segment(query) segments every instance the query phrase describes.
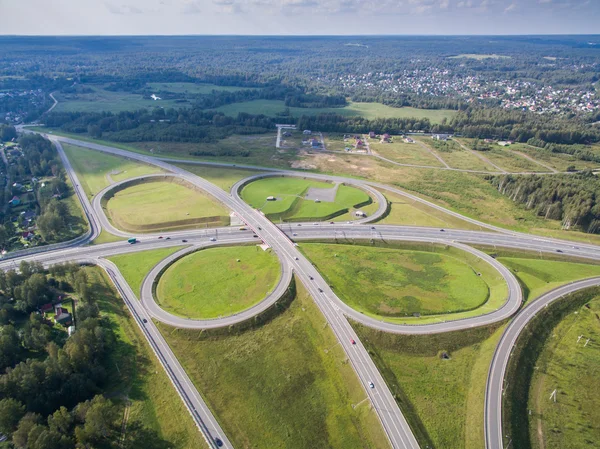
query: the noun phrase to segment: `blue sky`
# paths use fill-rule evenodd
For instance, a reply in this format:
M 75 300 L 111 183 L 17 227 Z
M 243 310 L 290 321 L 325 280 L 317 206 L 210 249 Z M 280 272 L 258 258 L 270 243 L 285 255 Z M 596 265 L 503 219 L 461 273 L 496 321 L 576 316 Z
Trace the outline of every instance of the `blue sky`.
M 528 34 L 600 34 L 600 0 L 0 0 L 1 34 L 41 35 L 46 34 L 72 35 L 191 34 L 277 34 L 317 35 L 334 34 Z

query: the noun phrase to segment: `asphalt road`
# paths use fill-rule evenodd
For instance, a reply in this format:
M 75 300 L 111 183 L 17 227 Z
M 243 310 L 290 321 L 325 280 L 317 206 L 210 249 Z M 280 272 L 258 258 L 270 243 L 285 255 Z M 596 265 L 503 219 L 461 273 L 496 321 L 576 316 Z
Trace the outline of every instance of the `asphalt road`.
M 248 224 L 252 231 L 246 232 L 231 228 L 210 230 L 203 233 L 196 231 L 183 231 L 177 234 L 178 239 L 157 239 L 156 235 L 140 237 L 140 242 L 130 246 L 122 242 L 95 246 L 72 248 L 91 238 L 65 244 L 49 252 L 27 256 L 27 260 L 37 259 L 47 264 L 68 260 L 93 261 L 106 269 L 135 316 L 156 316 L 161 319 L 160 311 L 152 309 L 153 300 L 145 294 L 140 302 L 131 302 L 135 297 L 118 271 L 101 258 L 108 255 L 184 244 L 178 240 L 181 236 L 191 244 L 201 246 L 210 244 L 208 232 L 214 233 L 218 241 L 211 244 L 252 242 L 254 232 L 278 254 L 284 273 L 295 273 L 312 295 L 344 349 L 380 418 L 393 448 L 417 448 L 418 444 L 390 392 L 362 344 L 354 333 L 345 315 L 361 321 L 366 318 L 349 308 L 331 291 L 324 280 L 308 260 L 302 256 L 291 239 L 298 240 L 321 238 L 349 241 L 356 239 L 392 239 L 450 244 L 471 252 L 491 264 L 503 274 L 509 286 L 509 295 L 505 304 L 499 311 L 472 319 L 418 326 L 405 329 L 375 320 L 363 322 L 368 325 L 392 332 L 421 333 L 434 333 L 483 325 L 508 317 L 518 309 L 522 299 L 519 287 L 511 273 L 493 259 L 463 244 L 475 244 L 532 250 L 547 253 L 557 253 L 589 259 L 600 259 L 600 248 L 593 245 L 568 242 L 509 231 L 465 217 L 390 186 L 340 177 L 279 170 L 268 170 L 276 176 L 281 175 L 299 176 L 345 183 L 365 189 L 377 198 L 379 194 L 373 188 L 384 189 L 425 204 L 478 226 L 484 231 L 462 231 L 446 229 L 386 226 L 368 226 L 357 224 L 277 226 L 242 201 L 238 193 L 241 182 L 228 194 L 212 184 L 164 160 L 101 145 L 55 136 L 50 136 L 57 146 L 92 226 L 91 235 L 97 235 L 106 217 L 90 206 L 58 141 L 62 141 L 155 165 L 174 173 L 216 197 Z M 231 447 L 218 424 L 181 368 L 174 357 L 164 365 L 178 391 L 210 444 L 217 437 L 221 438 L 227 447 Z M 502 448 L 502 442 L 492 447 L 494 431 L 501 436 L 501 401 L 494 402 L 492 397 L 499 389 L 489 388 L 486 398 L 486 443 L 488 448 Z M 158 345 L 158 356 L 161 361 L 171 353 L 157 330 L 155 334 L 146 334 L 151 345 Z M 490 368 L 490 379 L 503 378 L 504 365 L 500 363 Z M 23 256 L 0 263 L 4 269 L 17 263 Z M 585 282 L 598 282 L 594 280 L 572 284 L 568 292 L 585 287 Z M 197 397 L 196 403 L 186 403 L 186 397 Z M 227 166 L 232 164 L 204 163 L 202 165 Z M 379 209 L 377 214 L 362 221 L 366 223 L 380 214 Z M 516 322 L 530 306 L 517 315 Z M 376 388 L 368 388 L 371 381 Z
M 502 449 L 508 446 L 509 442 L 503 437 L 502 418 L 502 401 L 504 389 L 504 378 L 513 348 L 520 334 L 537 313 L 553 302 L 569 294 L 582 289 L 600 285 L 600 277 L 586 280 L 575 282 L 553 290 L 543 295 L 531 303 L 516 315 L 504 332 L 501 339 L 496 348 L 489 370 L 486 389 L 485 402 L 485 436 L 487 449 Z

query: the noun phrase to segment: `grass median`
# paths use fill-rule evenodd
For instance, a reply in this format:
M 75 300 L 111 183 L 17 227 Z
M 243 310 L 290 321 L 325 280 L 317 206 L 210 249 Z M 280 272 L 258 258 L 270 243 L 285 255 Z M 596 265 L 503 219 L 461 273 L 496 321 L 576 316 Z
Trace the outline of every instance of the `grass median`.
M 139 297 L 143 280 L 152 268 L 165 258 L 185 247 L 183 246 L 174 247 L 144 251 L 133 253 L 112 256 L 107 259 L 116 264 L 119 270 L 130 286 L 135 294 Z
M 115 182 L 143 175 L 162 172 L 159 168 L 101 152 L 67 144 L 63 144 L 64 150 L 75 171 L 84 190 L 89 198 L 98 193 L 103 189 Z
M 159 323 L 162 333 L 236 448 L 274 449 L 337 448 L 388 448 L 388 440 L 374 411 L 366 400 L 366 395 L 344 353 L 320 312 L 305 290 L 300 286 L 288 309 L 260 327 L 226 336 L 212 337 L 210 332 L 176 329 Z
M 100 315 L 112 325 L 118 338 L 109 356 L 115 371 L 108 374 L 112 380 L 108 395 L 130 403 L 129 416 L 129 423 L 137 421 L 154 430 L 163 438 L 169 442 L 172 449 L 194 449 L 207 447 L 198 429 L 173 386 L 123 302 L 118 296 L 112 284 L 102 269 L 95 267 L 86 268 L 92 288 L 92 292 L 99 307 Z

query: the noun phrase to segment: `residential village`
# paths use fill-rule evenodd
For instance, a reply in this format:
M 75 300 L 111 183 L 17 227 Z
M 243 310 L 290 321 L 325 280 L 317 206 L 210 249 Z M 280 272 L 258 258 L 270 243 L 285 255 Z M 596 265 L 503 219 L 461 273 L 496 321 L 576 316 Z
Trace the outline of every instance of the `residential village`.
M 36 221 L 39 210 L 35 189 L 46 187 L 44 181 L 33 176 L 20 177 L 15 175 L 16 170 L 9 169 L 17 164 L 20 158 L 24 157 L 22 149 L 14 142 L 7 143 L 0 143 L 0 154 L 4 165 L 0 171 L 0 183 L 3 201 L 1 209 L 5 224 L 11 223 L 5 227 L 8 232 L 13 231 L 12 235 L 8 235 L 8 242 L 1 250 L 1 255 L 10 250 L 16 250 L 34 246 L 42 242 L 37 232 Z
M 397 94 L 413 94 L 437 97 L 453 97 L 464 98 L 468 103 L 479 101 L 494 101 L 506 109 L 520 109 L 540 113 L 585 113 L 600 110 L 600 99 L 593 91 L 577 88 L 545 86 L 526 79 L 506 79 L 490 80 L 480 75 L 466 75 L 455 73 L 447 68 L 430 67 L 426 69 L 405 70 L 399 73 L 370 72 L 361 74 L 349 74 L 319 78 L 319 82 L 328 87 L 340 88 L 351 95 L 363 92 L 377 95 L 386 93 Z

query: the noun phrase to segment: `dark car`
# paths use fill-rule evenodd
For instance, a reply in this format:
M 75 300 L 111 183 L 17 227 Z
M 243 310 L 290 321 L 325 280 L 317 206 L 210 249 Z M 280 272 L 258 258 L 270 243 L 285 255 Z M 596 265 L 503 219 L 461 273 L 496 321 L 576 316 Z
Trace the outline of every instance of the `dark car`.
M 221 439 L 219 438 L 215 438 L 215 442 L 218 447 L 222 447 L 223 445 L 223 443 Z
M 188 241 L 186 239 L 182 239 L 182 242 L 186 243 Z
M 166 237 L 166 240 L 170 240 L 171 238 L 170 237 Z
M 256 234 L 253 235 L 254 238 L 258 238 L 258 235 Z
M 147 319 L 144 318 L 143 321 L 143 323 L 147 323 Z
M 560 253 L 564 252 L 562 250 L 558 249 L 557 248 L 556 252 Z
M 445 232 L 445 229 L 440 229 L 440 232 Z
M 159 236 L 158 239 L 163 239 L 163 236 Z
M 309 279 L 311 280 L 315 279 L 311 276 L 309 276 Z
M 324 291 L 320 288 L 318 288 L 318 291 L 322 293 Z

